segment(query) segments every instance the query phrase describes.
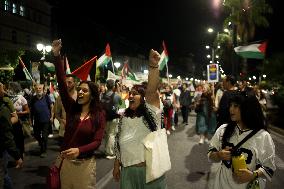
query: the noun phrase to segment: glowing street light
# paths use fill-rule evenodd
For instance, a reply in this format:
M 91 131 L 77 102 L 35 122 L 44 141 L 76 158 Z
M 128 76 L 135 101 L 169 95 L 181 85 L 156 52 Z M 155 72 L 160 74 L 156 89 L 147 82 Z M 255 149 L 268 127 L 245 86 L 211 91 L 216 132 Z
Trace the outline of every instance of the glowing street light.
M 262 77 L 265 79 L 266 77 L 265 73 Z
M 115 62 L 114 65 L 117 69 L 121 66 L 121 63 L 119 62 Z
M 41 59 L 41 60 L 45 60 L 45 55 L 51 51 L 52 47 L 49 45 L 45 45 L 41 43 L 38 43 L 37 46 L 37 50 L 42 52 L 43 56 Z

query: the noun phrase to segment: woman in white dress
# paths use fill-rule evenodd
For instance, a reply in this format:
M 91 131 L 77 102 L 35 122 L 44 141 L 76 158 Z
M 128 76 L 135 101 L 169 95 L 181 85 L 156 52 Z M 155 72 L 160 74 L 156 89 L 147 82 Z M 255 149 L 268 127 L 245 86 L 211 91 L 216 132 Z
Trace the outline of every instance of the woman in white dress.
M 165 176 L 164 175 L 152 182 L 146 183 L 146 164 L 144 154 L 144 150 L 145 148 L 142 142 L 145 137 L 152 131 L 154 131 L 160 126 L 161 120 L 161 113 L 159 96 L 158 92 L 159 78 L 159 73 L 158 64 L 160 57 L 159 53 L 151 49 L 149 59 L 149 68 L 148 83 L 146 91 L 141 87 L 135 87 L 130 91 L 129 100 L 129 106 L 120 120 L 118 127 L 118 132 L 116 136 L 115 151 L 116 159 L 114 163 L 113 176 L 116 181 L 120 181 L 120 189 L 162 189 L 166 188 Z
M 225 189 L 229 188 L 238 189 L 245 189 L 249 183 L 255 179 L 258 180 L 260 188 L 264 188 L 266 180 L 271 180 L 271 179 L 276 168 L 275 165 L 275 147 L 272 139 L 269 133 L 267 132 L 265 119 L 263 115 L 261 107 L 253 91 L 240 92 L 236 92 L 232 97 L 230 105 L 230 112 L 231 122 L 220 126 L 213 137 L 210 142 L 209 151 L 208 155 L 209 159 L 215 162 L 221 162 L 217 172 L 213 187 L 215 189 Z M 232 158 L 231 149 L 235 146 L 250 133 L 254 130 L 258 132 L 254 135 L 238 148 L 241 153 L 245 156 L 247 169 L 240 169 L 233 172 L 232 169 Z

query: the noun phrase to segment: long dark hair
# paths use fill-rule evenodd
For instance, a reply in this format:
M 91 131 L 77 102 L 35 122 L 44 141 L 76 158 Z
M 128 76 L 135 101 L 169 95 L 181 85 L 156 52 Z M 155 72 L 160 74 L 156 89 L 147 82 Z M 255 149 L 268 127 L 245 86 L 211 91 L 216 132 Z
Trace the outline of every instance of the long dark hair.
M 90 81 L 81 81 L 79 85 L 77 86 L 79 86 L 85 83 L 88 85 L 90 94 L 90 98 L 89 113 L 91 117 L 91 119 L 97 119 L 94 117 L 91 116 L 98 114 L 96 113 L 102 112 L 102 107 L 99 100 L 99 91 L 98 87 L 94 82 Z M 80 104 L 78 104 L 78 99 L 77 97 L 73 113 L 75 114 L 74 118 L 74 122 L 78 123 L 80 119 L 80 115 L 82 110 L 82 105 Z M 73 119 L 72 117 L 71 119 Z
M 240 106 L 241 118 L 242 121 L 246 127 L 252 130 L 258 130 L 262 129 L 267 130 L 267 123 L 262 111 L 261 106 L 252 89 L 241 92 L 238 91 L 232 94 L 232 96 L 230 100 L 230 105 L 231 103 L 235 103 Z M 227 126 L 224 132 L 222 139 L 222 144 L 224 144 L 229 141 L 230 138 L 233 134 L 235 130 L 236 124 L 237 126 L 236 122 L 230 121 Z
M 147 108 L 145 101 L 145 91 L 144 87 L 140 86 L 134 86 L 131 90 L 131 92 L 136 92 L 140 95 L 141 95 L 140 101 L 140 105 L 138 106 L 136 110 L 133 110 L 128 107 L 125 111 L 124 116 L 133 118 L 134 117 L 139 117 L 143 116 L 144 122 L 151 131 L 153 131 L 157 130 L 157 126 L 152 112 Z

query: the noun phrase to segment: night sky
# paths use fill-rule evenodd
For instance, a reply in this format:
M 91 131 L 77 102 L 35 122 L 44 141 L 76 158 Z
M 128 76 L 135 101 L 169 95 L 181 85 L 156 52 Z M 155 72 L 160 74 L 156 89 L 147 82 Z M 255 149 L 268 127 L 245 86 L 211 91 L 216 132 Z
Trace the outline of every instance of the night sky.
M 214 10 L 210 0 L 163 0 L 123 1 L 82 1 L 52 0 L 55 5 L 55 13 L 54 22 L 58 24 L 57 32 L 59 36 L 54 36 L 62 39 L 64 47 L 67 53 L 77 53 L 86 56 L 99 55 L 103 54 L 106 43 L 110 43 L 111 49 L 114 53 L 129 55 L 137 53 L 147 55 L 151 48 L 162 51 L 162 41 L 164 40 L 168 49 L 169 55 L 169 67 L 177 72 L 179 71 L 175 68 L 182 66 L 182 62 L 178 61 L 178 57 L 192 57 L 194 62 L 198 65 L 207 65 L 204 61 L 205 52 L 204 45 L 213 40 L 205 30 L 210 26 L 222 31 L 222 8 L 219 12 Z M 255 40 L 269 39 L 268 54 L 269 56 L 278 51 L 283 51 L 281 34 L 284 32 L 277 20 L 283 16 L 280 6 L 276 4 L 276 0 L 269 0 L 275 12 L 269 18 L 271 26 L 267 29 L 258 29 L 256 35 Z M 112 44 L 119 41 L 126 46 L 113 46 Z

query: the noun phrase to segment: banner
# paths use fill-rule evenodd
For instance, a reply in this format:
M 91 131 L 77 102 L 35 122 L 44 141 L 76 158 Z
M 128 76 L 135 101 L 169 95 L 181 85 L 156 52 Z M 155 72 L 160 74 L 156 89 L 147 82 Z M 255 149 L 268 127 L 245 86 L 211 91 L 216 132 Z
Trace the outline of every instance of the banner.
M 211 64 L 207 65 L 207 70 L 208 82 L 218 82 L 219 80 L 219 65 L 217 64 Z

